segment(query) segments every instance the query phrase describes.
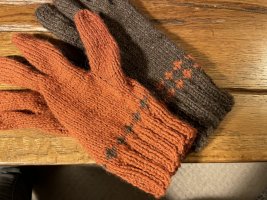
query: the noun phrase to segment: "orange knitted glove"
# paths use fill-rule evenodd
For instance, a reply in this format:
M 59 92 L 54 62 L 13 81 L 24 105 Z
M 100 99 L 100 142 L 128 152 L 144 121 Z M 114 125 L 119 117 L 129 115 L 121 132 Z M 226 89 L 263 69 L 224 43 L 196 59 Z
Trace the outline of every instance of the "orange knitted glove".
M 194 139 L 196 131 L 192 127 L 176 118 L 160 103 L 152 97 L 150 93 L 137 82 L 124 76 L 120 65 L 119 48 L 99 17 L 88 11 L 80 11 L 75 18 L 76 25 L 79 31 L 90 61 L 91 73 L 87 72 L 74 66 L 51 44 L 25 34 L 20 34 L 14 37 L 13 41 L 31 64 L 38 69 L 33 69 L 19 62 L 6 58 L 0 58 L 1 71 L 0 76 L 0 82 L 24 87 L 37 91 L 43 96 L 54 116 L 73 137 L 77 138 L 99 164 L 105 166 L 107 170 L 119 176 L 123 179 L 145 191 L 157 197 L 164 195 L 171 176 L 179 165 L 180 155 L 183 155 Z
M 68 135 L 67 131 L 58 121 L 51 112 L 42 96 L 36 92 L 29 90 L 19 90 L 1 91 L 0 89 L 0 130 L 21 129 L 38 129 L 52 134 L 61 135 Z

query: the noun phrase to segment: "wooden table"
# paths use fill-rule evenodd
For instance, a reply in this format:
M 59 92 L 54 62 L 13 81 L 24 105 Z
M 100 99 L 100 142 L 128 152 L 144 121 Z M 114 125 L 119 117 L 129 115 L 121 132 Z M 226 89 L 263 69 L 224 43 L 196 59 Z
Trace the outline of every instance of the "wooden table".
M 200 153 L 191 155 L 187 158 L 186 162 L 228 162 L 267 161 L 267 1 L 257 0 L 152 0 L 132 0 L 134 4 L 155 23 L 155 25 L 196 57 L 207 72 L 221 88 L 225 88 L 235 96 L 236 104 L 232 112 L 228 115 L 214 135 L 210 139 L 209 145 Z M 15 130 L 0 132 L 0 164 L 80 164 L 93 162 L 76 141 L 67 137 L 57 137 L 41 133 L 35 130 Z M 48 32 L 37 23 L 33 12 L 41 4 L 52 0 L 0 0 L 0 56 L 19 54 L 18 50 L 11 43 L 11 37 L 14 32 Z M 6 86 L 1 86 L 1 89 L 11 89 Z

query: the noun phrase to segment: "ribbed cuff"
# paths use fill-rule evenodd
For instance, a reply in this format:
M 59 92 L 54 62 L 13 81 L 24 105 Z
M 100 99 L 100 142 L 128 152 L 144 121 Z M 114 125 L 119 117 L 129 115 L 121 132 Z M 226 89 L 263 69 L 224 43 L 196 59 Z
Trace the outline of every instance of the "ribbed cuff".
M 176 171 L 180 165 L 180 161 L 191 145 L 196 135 L 196 130 L 186 123 L 178 119 L 168 112 L 166 108 L 152 97 L 143 87 L 134 81 L 132 83 L 135 102 L 133 104 L 139 103 L 139 107 L 132 115 L 132 121 L 125 123 L 124 132 L 117 137 L 117 143 L 108 149 L 107 153 L 107 157 L 110 158 L 106 164 L 107 171 L 114 173 L 133 185 L 156 197 L 160 197 L 164 195 L 170 183 L 171 177 Z

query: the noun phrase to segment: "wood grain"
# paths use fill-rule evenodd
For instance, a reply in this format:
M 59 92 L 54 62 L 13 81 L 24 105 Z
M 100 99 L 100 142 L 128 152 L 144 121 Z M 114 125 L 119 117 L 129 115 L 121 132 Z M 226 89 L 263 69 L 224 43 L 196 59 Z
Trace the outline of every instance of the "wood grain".
M 229 1 L 221 0 L 204 0 L 206 1 L 200 0 L 189 0 L 191 1 L 185 0 L 167 0 L 163 1 L 159 0 L 155 0 L 151 1 L 147 0 L 133 0 L 132 2 L 137 5 L 142 3 L 147 4 L 162 5 L 179 6 L 195 8 L 209 8 L 216 9 L 231 10 L 248 12 L 259 13 L 266 13 L 266 8 L 267 4 L 266 1 L 262 1 L 258 0 L 255 1 L 251 0 L 227 0 Z
M 14 31 L 45 31 L 45 29 L 41 26 L 40 26 L 35 17 L 34 13 L 38 5 L 35 4 L 31 5 L 7 5 L 5 4 L 0 6 L 0 32 L 9 31 L 7 32 Z
M 74 139 L 66 137 L 54 137 L 47 134 L 39 131 L 29 130 L 19 130 L 15 131 L 2 131 L 0 138 L 0 165 L 39 165 L 62 164 L 86 164 L 95 162 L 83 151 L 83 149 Z
M 17 5 L 27 5 L 41 3 L 52 3 L 52 0 L 0 0 L 0 4 L 4 4 Z
M 220 87 L 227 88 L 235 96 L 236 104 L 232 112 L 228 115 L 214 135 L 210 136 L 210 143 L 201 153 L 189 155 L 185 162 L 235 162 L 258 161 L 267 161 L 267 44 L 267 1 L 257 0 L 141 0 L 132 0 L 133 4 L 153 22 L 156 26 L 198 59 L 202 66 Z M 0 164 L 22 165 L 35 164 L 74 164 L 93 163 L 92 159 L 84 152 L 82 147 L 73 139 L 65 137 L 57 137 L 34 130 L 17 130 L 0 132 Z M 35 9 L 42 3 L 49 3 L 53 0 L 0 0 L 0 56 L 5 56 L 19 54 L 18 50 L 11 43 L 12 33 L 17 32 L 47 33 L 46 29 L 39 25 L 34 16 Z M 0 89 L 14 89 L 14 87 L 0 85 Z
M 234 95 L 236 103 L 232 111 L 230 112 L 214 135 L 210 137 L 209 145 L 201 152 L 197 154 L 191 154 L 186 161 L 191 162 L 223 162 L 228 161 L 232 162 L 261 161 L 266 161 L 267 157 L 267 148 L 266 144 L 267 140 L 267 125 L 266 121 L 267 111 L 267 94 L 257 95 L 235 93 Z

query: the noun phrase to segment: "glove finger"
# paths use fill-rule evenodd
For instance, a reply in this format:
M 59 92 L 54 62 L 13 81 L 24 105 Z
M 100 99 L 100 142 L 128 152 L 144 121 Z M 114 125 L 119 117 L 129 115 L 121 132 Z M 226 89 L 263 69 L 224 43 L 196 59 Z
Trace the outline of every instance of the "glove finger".
M 109 32 L 107 28 L 104 23 L 98 15 L 91 12 L 87 10 L 82 10 L 76 14 L 75 19 L 76 26 L 80 34 L 80 36 L 84 44 L 87 54 L 89 58 L 89 63 L 93 74 L 94 74 L 104 80 L 105 80 L 114 85 L 118 85 L 122 86 L 126 82 L 121 68 L 120 61 L 119 49 L 117 44 Z
M 86 7 L 92 11 L 97 13 L 102 12 L 106 14 L 108 13 L 113 5 L 113 0 L 100 0 L 102 1 L 96 0 L 80 0 L 80 2 L 86 6 Z M 73 1 L 75 0 L 71 0 Z
M 36 114 L 23 111 L 20 112 L 18 111 L 14 112 L 0 112 L 0 130 L 4 130 L 25 129 L 39 129 L 43 131 L 45 131 L 51 134 L 60 135 L 67 135 L 68 133 L 62 125 L 51 115 L 50 114 L 46 115 L 38 115 Z
M 7 84 L 16 86 L 23 87 L 37 91 L 39 87 L 38 86 L 39 81 L 43 79 L 44 77 L 37 71 L 28 66 L 9 58 L 2 57 L 1 59 L 0 57 L 0 83 L 3 84 Z
M 8 111 L 23 110 L 27 110 L 36 113 L 40 113 L 44 111 L 44 110 L 48 110 L 48 108 L 45 102 L 45 101 L 39 93 L 29 90 L 10 90 L 8 91 L 0 91 L 0 100 L 1 98 L 0 105 L 0 111 Z
M 54 6 L 50 4 L 44 4 L 38 8 L 35 13 L 38 20 L 42 25 L 54 34 L 60 39 L 70 44 L 79 48 L 79 49 L 83 49 L 83 46 L 78 33 L 75 26 L 73 22 L 65 16 Z
M 48 42 L 28 34 L 18 34 L 13 37 L 13 42 L 20 50 L 30 63 L 42 72 L 50 76 L 55 78 L 60 81 L 60 80 L 64 81 L 74 77 L 83 77 L 83 70 L 79 69 L 72 64 L 54 45 Z
M 73 21 L 74 21 L 74 17 L 77 12 L 83 9 L 86 9 L 83 5 L 76 0 L 54 0 L 53 4 L 54 4 L 57 9 L 64 15 Z

